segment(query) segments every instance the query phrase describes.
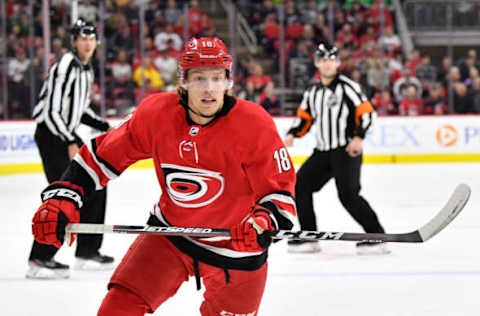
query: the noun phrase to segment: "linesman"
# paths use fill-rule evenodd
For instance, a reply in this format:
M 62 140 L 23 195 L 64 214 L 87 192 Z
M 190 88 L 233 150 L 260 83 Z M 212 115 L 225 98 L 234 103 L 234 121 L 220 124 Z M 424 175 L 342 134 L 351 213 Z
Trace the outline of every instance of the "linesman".
M 302 230 L 317 230 L 316 218 L 313 205 L 313 193 L 319 191 L 330 179 L 334 178 L 341 203 L 354 219 L 361 225 L 365 232 L 372 233 L 384 233 L 384 229 L 380 223 L 375 213 L 367 201 L 360 194 L 360 173 L 362 162 L 362 142 L 376 115 L 371 104 L 361 90 L 360 85 L 342 74 L 337 73 L 339 62 L 337 47 L 321 43 L 315 53 L 315 64 L 321 75 L 320 83 L 311 86 L 304 92 L 303 99 L 297 111 L 298 117 L 289 131 L 285 140 L 286 146 L 292 146 L 295 137 L 302 137 L 312 128 L 315 132 L 317 145 L 312 154 L 297 172 L 296 192 L 297 212 Z M 388 253 L 384 243 L 360 242 L 357 245 L 357 254 L 381 254 Z M 321 249 L 316 241 L 308 242 L 291 241 L 288 248 L 290 252 L 317 252 Z
M 101 131 L 106 131 L 110 128 L 109 124 L 94 113 L 90 106 L 90 102 L 94 73 L 90 62 L 97 45 L 97 35 L 96 28 L 93 24 L 82 19 L 78 19 L 71 29 L 72 45 L 72 50 L 66 53 L 50 67 L 48 75 L 40 92 L 39 100 L 33 111 L 33 117 L 36 121 L 37 125 L 34 137 L 37 144 L 46 176 L 49 183 L 59 180 L 72 159 L 80 159 L 76 154 L 83 142 L 76 133 L 78 126 L 83 123 Z M 55 261 L 54 257 L 58 249 L 56 246 L 43 244 L 34 241 L 29 258 L 27 278 L 44 279 L 69 278 L 69 266 Z M 102 242 L 103 235 L 84 235 L 78 237 L 75 268 L 86 270 L 108 269 L 113 267 L 113 258 L 99 253 Z M 80 217 L 80 222 L 91 223 L 103 223 L 105 218 L 106 200 L 106 188 L 92 193 L 92 198 L 84 203 Z

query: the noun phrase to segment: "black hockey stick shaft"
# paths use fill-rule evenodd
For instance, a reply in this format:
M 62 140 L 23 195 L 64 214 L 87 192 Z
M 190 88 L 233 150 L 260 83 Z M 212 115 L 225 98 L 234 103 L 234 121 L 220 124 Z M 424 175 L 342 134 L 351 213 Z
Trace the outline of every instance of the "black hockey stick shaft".
M 407 233 L 394 234 L 382 233 L 359 233 L 316 231 L 302 231 L 276 230 L 271 232 L 273 238 L 278 239 L 301 240 L 326 240 L 398 242 L 408 243 L 423 242 L 434 236 L 450 223 L 463 209 L 469 198 L 471 191 L 469 186 L 465 184 L 459 184 L 445 206 L 441 209 L 439 213 L 426 224 L 417 230 Z M 94 234 L 115 233 L 138 234 L 155 234 L 175 236 L 203 237 L 230 236 L 230 229 L 191 227 L 171 227 L 148 226 L 113 225 L 93 224 L 69 224 L 66 229 L 67 233 L 85 233 Z

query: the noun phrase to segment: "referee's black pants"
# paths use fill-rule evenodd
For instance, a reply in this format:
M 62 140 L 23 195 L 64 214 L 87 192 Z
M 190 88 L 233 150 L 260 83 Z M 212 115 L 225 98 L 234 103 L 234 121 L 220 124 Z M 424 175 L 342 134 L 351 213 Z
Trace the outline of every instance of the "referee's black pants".
M 63 173 L 67 168 L 70 163 L 68 152 L 68 145 L 61 141 L 59 137 L 53 135 L 43 123 L 37 125 L 35 133 L 35 140 L 39 151 L 46 176 L 49 183 L 60 180 Z M 80 223 L 96 223 L 103 224 L 105 219 L 106 201 L 106 188 L 91 194 L 85 201 L 83 206 L 80 210 Z M 103 240 L 103 234 L 81 234 L 77 236 L 77 246 L 75 255 L 78 257 L 90 257 L 97 254 Z M 46 260 L 52 259 L 58 250 L 55 246 L 43 244 L 34 241 L 29 258 L 29 260 L 35 259 Z M 77 142 L 80 147 L 82 143 L 79 138 Z
M 302 230 L 317 230 L 316 218 L 313 205 L 313 193 L 319 191 L 331 178 L 335 179 L 339 199 L 341 203 L 354 219 L 361 225 L 365 232 L 372 233 L 384 233 L 384 230 L 379 221 L 376 214 L 368 203 L 363 197 L 359 195 L 360 189 L 360 173 L 362 161 L 362 155 L 355 157 L 348 156 L 344 146 L 330 151 L 319 151 L 315 149 L 313 153 L 301 167 L 297 173 L 297 180 L 295 188 L 298 217 Z

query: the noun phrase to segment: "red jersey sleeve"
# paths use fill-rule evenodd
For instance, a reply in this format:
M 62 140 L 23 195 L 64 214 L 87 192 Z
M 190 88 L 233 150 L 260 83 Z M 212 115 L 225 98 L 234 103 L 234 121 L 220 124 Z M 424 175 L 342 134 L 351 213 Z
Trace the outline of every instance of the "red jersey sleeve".
M 133 113 L 128 117 L 117 127 L 113 130 L 109 132 L 91 140 L 81 147 L 79 154 L 74 159 L 91 179 L 95 185 L 96 190 L 102 188 L 111 180 L 117 177 L 132 164 L 140 160 L 152 158 L 151 149 L 150 127 L 151 105 L 156 99 L 155 95 L 145 99 Z
M 291 229 L 297 225 L 295 201 L 294 199 L 295 171 L 291 159 L 285 146 L 278 133 L 275 125 L 272 119 L 269 117 L 259 124 L 261 130 L 255 130 L 249 140 L 254 143 L 246 153 L 244 168 L 251 186 L 257 200 L 257 207 L 267 211 L 277 229 Z

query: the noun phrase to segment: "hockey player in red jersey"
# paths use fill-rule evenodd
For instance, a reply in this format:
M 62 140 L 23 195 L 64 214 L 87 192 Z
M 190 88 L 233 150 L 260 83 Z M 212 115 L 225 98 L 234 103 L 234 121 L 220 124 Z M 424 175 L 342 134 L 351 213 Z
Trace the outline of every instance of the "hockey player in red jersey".
M 59 246 L 63 241 L 66 223 L 78 222 L 78 209 L 87 194 L 103 187 L 136 161 L 151 158 L 163 193 L 151 213 L 148 223 L 152 225 L 231 228 L 231 237 L 200 238 L 142 235 L 137 238 L 112 276 L 108 286 L 109 290 L 97 315 L 134 316 L 153 312 L 176 291 L 189 276 L 195 276 L 199 288 L 201 278 L 205 287 L 204 300 L 200 308 L 201 315 L 257 315 L 266 280 L 267 270 L 267 251 L 272 241 L 267 231 L 277 229 L 292 229 L 296 220 L 295 203 L 293 197 L 295 173 L 291 160 L 269 114 L 256 104 L 230 96 L 228 92 L 232 85 L 231 58 L 223 42 L 216 38 L 190 39 L 179 59 L 179 90 L 175 93 L 159 93 L 147 97 L 124 123 L 112 131 L 93 140 L 80 149 L 61 181 L 53 183 L 42 192 L 43 203 L 34 216 L 32 230 L 37 241 Z

